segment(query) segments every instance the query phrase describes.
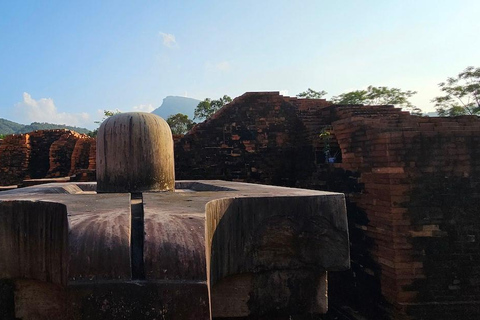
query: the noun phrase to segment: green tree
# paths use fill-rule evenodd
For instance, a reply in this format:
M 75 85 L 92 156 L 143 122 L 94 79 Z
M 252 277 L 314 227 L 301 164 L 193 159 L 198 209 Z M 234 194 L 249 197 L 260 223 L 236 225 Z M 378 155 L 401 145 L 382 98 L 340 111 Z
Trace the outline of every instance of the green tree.
M 473 66 L 469 66 L 455 77 L 449 77 L 446 81 L 439 84 L 440 90 L 447 94 L 443 96 L 437 97 L 432 100 L 435 104 L 437 112 L 441 116 L 475 115 L 480 115 L 480 68 L 474 68 Z
M 189 119 L 187 115 L 181 113 L 177 113 L 177 114 L 169 116 L 166 121 L 170 127 L 172 132 L 172 134 L 184 134 L 190 130 L 195 124 L 196 123 Z
M 212 115 L 224 106 L 232 101 L 232 100 L 228 95 L 224 95 L 224 96 L 220 98 L 217 100 L 212 100 L 209 98 L 207 98 L 199 103 L 196 108 L 194 112 L 194 119 L 202 120 L 206 119 Z
M 105 120 L 111 116 L 122 113 L 120 110 L 116 109 L 114 111 L 110 110 L 104 110 L 104 117 L 100 120 L 94 121 L 94 123 L 99 124 L 103 123 Z
M 113 110 L 115 111 L 109 110 L 104 110 L 104 117 L 100 120 L 93 121 L 95 122 L 93 123 L 99 124 L 103 123 L 105 120 L 111 116 L 122 113 L 121 112 L 121 111 L 117 109 Z M 87 133 L 88 136 L 92 137 L 96 137 L 98 133 L 98 128 L 94 130 Z
M 403 91 L 397 88 L 379 87 L 370 86 L 365 90 L 357 90 L 341 94 L 341 95 L 333 97 L 332 100 L 335 104 L 354 104 L 377 105 L 394 105 L 411 112 L 413 114 L 418 115 L 422 115 L 421 109 L 413 105 L 408 99 L 418 92 L 414 91 Z
M 298 94 L 297 95 L 298 98 L 318 99 L 320 99 L 326 95 L 327 93 L 327 92 L 323 90 L 319 91 L 316 91 L 310 88 L 308 88 L 307 91 L 302 92 Z

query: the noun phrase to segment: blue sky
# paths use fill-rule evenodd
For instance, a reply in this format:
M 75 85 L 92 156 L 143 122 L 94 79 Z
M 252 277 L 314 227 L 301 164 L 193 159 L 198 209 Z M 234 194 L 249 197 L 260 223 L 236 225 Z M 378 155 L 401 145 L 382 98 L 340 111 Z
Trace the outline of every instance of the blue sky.
M 101 110 L 150 111 L 159 106 L 167 95 L 186 96 L 199 99 L 220 97 L 225 94 L 235 97 L 247 91 L 279 91 L 292 96 L 309 88 L 328 91 L 330 97 L 347 91 L 365 88 L 369 85 L 397 87 L 419 92 L 411 101 L 426 112 L 434 109 L 431 99 L 439 94 L 437 83 L 457 74 L 469 65 L 480 66 L 480 43 L 477 38 L 480 27 L 480 1 L 407 1 L 367 1 L 278 1 L 226 1 L 89 1 L 6 1 L 0 1 L 0 117 L 22 123 L 35 121 L 61 123 L 95 128 L 94 122 L 102 117 Z

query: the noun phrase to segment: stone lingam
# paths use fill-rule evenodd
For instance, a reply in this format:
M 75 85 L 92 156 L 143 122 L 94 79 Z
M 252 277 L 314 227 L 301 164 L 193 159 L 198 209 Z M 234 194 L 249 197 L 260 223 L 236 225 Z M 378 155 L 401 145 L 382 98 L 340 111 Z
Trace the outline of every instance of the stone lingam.
M 325 313 L 327 309 L 327 270 L 339 271 L 349 268 L 349 245 L 344 194 L 261 185 L 220 181 L 174 181 L 173 140 L 167 123 L 156 115 L 144 113 L 126 113 L 109 117 L 99 128 L 97 140 L 97 183 L 56 183 L 0 192 L 0 319 L 144 319 L 287 318 L 291 315 L 308 315 Z

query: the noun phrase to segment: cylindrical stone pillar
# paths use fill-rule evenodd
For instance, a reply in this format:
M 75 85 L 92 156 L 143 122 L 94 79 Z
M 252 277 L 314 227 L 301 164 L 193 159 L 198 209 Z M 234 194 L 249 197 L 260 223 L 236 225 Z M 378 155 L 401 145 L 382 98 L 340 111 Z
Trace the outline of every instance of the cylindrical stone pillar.
M 173 141 L 170 127 L 161 117 L 150 113 L 133 112 L 118 114 L 110 117 L 103 122 L 98 130 L 97 139 L 96 161 L 97 193 L 114 192 L 174 191 L 174 166 Z

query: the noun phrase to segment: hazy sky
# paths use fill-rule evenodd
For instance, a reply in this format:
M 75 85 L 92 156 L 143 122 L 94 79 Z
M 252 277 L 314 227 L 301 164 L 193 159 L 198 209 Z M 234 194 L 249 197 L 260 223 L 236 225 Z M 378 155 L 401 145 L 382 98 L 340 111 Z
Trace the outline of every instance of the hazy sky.
M 365 88 L 369 85 L 397 87 L 419 92 L 411 101 L 426 112 L 434 109 L 430 100 L 439 94 L 437 83 L 457 74 L 469 65 L 480 67 L 480 0 L 432 1 L 410 0 L 304 1 L 225 0 L 213 1 L 105 1 L 53 1 L 16 1 L 2 0 L 0 4 L 0 117 L 22 123 L 37 121 L 95 127 L 93 121 L 100 119 L 102 109 L 129 111 L 134 110 L 150 111 L 159 106 L 166 95 L 186 96 L 199 99 L 220 97 L 225 94 L 235 97 L 247 91 L 279 91 L 292 96 L 309 88 L 328 91 L 330 97 L 351 90 Z

